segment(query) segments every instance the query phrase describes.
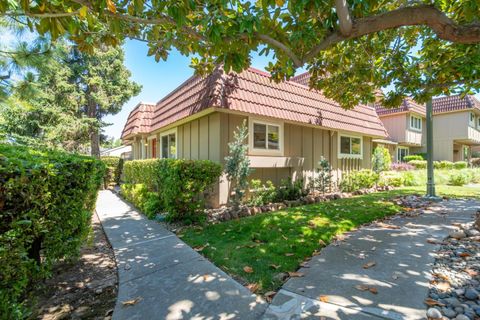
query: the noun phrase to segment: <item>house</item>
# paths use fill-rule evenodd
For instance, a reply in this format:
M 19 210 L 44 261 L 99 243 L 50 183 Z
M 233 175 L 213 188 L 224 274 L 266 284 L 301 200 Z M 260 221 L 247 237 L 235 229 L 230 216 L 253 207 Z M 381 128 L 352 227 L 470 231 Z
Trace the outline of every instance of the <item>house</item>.
M 388 139 L 384 140 L 378 140 L 374 141 L 374 146 L 381 144 L 385 145 L 389 150 L 394 162 L 402 162 L 404 157 L 411 154 L 422 153 L 426 152 L 426 111 L 425 106 L 417 103 L 410 99 L 405 99 L 400 107 L 394 108 L 386 108 L 379 105 L 374 106 L 379 117 L 387 131 L 388 135 Z
M 130 145 L 122 145 L 120 146 L 108 149 L 101 150 L 100 153 L 101 156 L 113 156 L 120 157 L 124 159 L 129 160 L 132 158 L 131 152 L 131 148 L 132 149 Z
M 319 160 L 323 156 L 331 163 L 337 178 L 345 171 L 371 167 L 372 143 L 373 139 L 386 139 L 387 133 L 374 108 L 367 106 L 358 106 L 351 110 L 344 110 L 338 104 L 304 85 L 293 81 L 278 83 L 272 82 L 268 73 L 251 68 L 240 73 L 225 74 L 221 68 L 217 68 L 211 75 L 204 77 L 193 76 L 155 104 L 140 103 L 132 110 L 122 133 L 122 142 L 132 146 L 133 159 L 160 158 L 207 159 L 221 163 L 228 154 L 228 143 L 233 140 L 234 131 L 245 122 L 249 131 L 248 139 L 250 164 L 254 170 L 251 177 L 264 181 L 269 180 L 276 184 L 287 177 L 309 179 L 313 176 Z M 229 194 L 228 181 L 221 177 L 213 204 L 226 204 Z
M 449 96 L 433 99 L 433 134 L 434 160 L 463 161 L 467 161 L 471 158 L 472 147 L 476 146 L 480 146 L 480 102 L 474 96 L 470 95 L 462 98 L 458 95 L 453 96 Z

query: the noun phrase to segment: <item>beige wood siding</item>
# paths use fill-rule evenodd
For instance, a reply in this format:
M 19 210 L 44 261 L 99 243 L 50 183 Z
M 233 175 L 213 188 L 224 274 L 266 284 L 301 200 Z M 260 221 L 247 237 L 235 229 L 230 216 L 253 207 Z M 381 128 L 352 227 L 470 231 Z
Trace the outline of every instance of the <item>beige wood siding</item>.
M 406 140 L 405 133 L 407 129 L 407 125 L 408 119 L 407 114 L 403 114 L 391 115 L 381 117 L 381 120 L 389 135 L 393 140 L 399 142 L 403 142 Z

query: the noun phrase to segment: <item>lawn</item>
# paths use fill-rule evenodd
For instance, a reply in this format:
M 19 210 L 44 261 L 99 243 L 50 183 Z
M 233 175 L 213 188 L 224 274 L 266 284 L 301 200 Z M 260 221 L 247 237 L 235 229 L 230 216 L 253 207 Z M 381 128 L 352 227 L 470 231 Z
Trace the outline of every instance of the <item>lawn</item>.
M 279 277 L 280 273 L 296 271 L 302 262 L 331 241 L 334 236 L 346 232 L 368 222 L 401 212 L 401 208 L 388 200 L 401 194 L 424 193 L 424 187 L 409 187 L 386 192 L 364 195 L 351 198 L 292 208 L 276 212 L 263 214 L 222 223 L 184 229 L 179 236 L 187 243 L 198 250 L 211 261 L 228 273 L 242 282 L 258 286 L 256 293 L 264 293 L 268 291 L 277 289 L 283 282 Z M 480 193 L 480 186 L 466 187 L 440 186 L 437 189 L 438 194 L 450 197 L 478 197 Z

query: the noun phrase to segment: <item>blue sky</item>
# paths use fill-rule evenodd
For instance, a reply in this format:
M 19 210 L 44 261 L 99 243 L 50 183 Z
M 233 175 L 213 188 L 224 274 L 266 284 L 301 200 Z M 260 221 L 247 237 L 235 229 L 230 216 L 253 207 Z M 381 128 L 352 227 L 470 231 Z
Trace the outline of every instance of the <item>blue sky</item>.
M 172 52 L 167 61 L 156 62 L 153 57 L 147 57 L 147 44 L 132 40 L 127 42 L 124 46 L 125 54 L 125 65 L 131 71 L 132 75 L 131 79 L 135 81 L 143 86 L 141 93 L 137 96 L 132 98 L 123 108 L 121 112 L 115 115 L 111 115 L 104 118 L 105 123 L 110 123 L 112 124 L 104 129 L 104 133 L 115 138 L 120 138 L 121 132 L 131 110 L 141 101 L 155 103 L 177 87 L 193 74 L 193 69 L 189 67 L 190 63 L 190 58 L 181 55 L 177 52 Z M 270 60 L 264 56 L 252 55 L 252 66 L 259 69 L 263 70 Z

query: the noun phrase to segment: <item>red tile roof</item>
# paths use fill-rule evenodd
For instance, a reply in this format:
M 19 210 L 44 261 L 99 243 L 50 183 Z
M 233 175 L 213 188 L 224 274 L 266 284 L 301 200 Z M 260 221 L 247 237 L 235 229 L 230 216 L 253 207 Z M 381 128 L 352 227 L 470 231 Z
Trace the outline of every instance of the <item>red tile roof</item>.
M 425 105 L 422 105 L 417 103 L 411 99 L 410 98 L 406 98 L 400 106 L 396 108 L 387 108 L 380 105 L 375 105 L 375 108 L 379 116 L 389 115 L 404 112 L 414 112 L 424 116 L 426 115 L 426 109 Z
M 317 91 L 311 90 L 306 86 L 292 82 L 275 83 L 271 81 L 268 73 L 251 68 L 240 73 L 225 74 L 219 67 L 215 72 L 204 78 L 193 76 L 156 104 L 150 124 L 150 132 L 159 129 L 210 107 L 232 110 L 250 114 L 316 125 L 331 129 L 350 131 L 377 137 L 387 137 L 386 131 L 373 108 L 366 106 L 358 106 L 351 110 L 344 110 L 335 102 L 327 98 Z M 124 130 L 122 138 L 127 138 L 132 134 Z
M 132 135 L 150 132 L 151 121 L 153 118 L 153 113 L 155 106 L 154 104 L 144 103 L 140 102 L 130 113 L 129 116 L 122 132 L 121 138 L 123 138 Z
M 459 94 L 454 96 L 447 96 L 433 99 L 433 113 L 441 113 L 461 110 L 474 109 L 480 110 L 480 102 L 474 96 L 468 95 L 462 99 Z

